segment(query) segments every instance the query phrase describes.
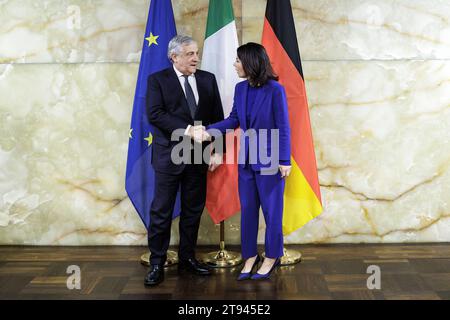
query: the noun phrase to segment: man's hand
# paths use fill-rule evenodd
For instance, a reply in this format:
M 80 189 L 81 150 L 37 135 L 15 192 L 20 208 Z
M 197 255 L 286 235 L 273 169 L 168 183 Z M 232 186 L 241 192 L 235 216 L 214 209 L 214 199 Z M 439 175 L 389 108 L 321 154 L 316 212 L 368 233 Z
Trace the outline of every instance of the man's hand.
M 281 165 L 280 164 L 279 169 L 281 173 L 281 177 L 284 178 L 289 176 L 291 171 L 292 166 Z
M 216 169 L 222 164 L 222 155 L 217 153 L 212 153 L 214 154 L 211 154 L 210 158 L 209 171 L 213 172 Z
M 188 131 L 188 135 L 197 142 L 200 142 L 197 140 L 201 140 L 202 134 L 202 133 L 205 129 L 205 127 L 200 125 L 196 125 L 198 126 L 190 126 Z
M 208 141 L 212 138 L 211 137 L 206 131 L 204 126 L 199 125 L 197 126 L 192 126 L 189 128 L 188 135 L 196 141 L 196 142 L 201 143 L 204 141 Z

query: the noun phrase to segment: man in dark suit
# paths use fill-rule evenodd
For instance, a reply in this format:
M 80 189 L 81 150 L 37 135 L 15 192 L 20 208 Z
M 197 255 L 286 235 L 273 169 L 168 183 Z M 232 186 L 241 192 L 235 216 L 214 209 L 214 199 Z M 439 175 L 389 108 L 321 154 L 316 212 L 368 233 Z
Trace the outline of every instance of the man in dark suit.
M 178 35 L 169 42 L 168 55 L 174 66 L 148 76 L 147 114 L 153 129 L 152 163 L 155 173 L 154 198 L 151 207 L 150 217 L 151 221 L 148 236 L 149 249 L 151 253 L 150 262 L 151 268 L 144 281 L 145 285 L 154 286 L 164 281 L 164 271 L 163 266 L 166 260 L 170 238 L 172 214 L 179 186 L 181 190 L 181 211 L 179 225 L 179 271 L 186 271 L 201 275 L 210 275 L 210 269 L 196 260 L 195 251 L 201 215 L 206 202 L 206 180 L 208 168 L 212 171 L 219 165 L 222 156 L 218 153 L 212 154 L 208 164 L 204 161 L 197 162 L 190 159 L 181 164 L 173 159 L 179 154 L 173 150 L 180 141 L 173 141 L 173 133 L 182 130 L 184 143 L 188 142 L 188 153 L 193 154 L 189 149 L 203 139 L 197 135 L 201 126 L 193 126 L 200 121 L 203 126 L 223 120 L 224 116 L 219 92 L 215 76 L 211 73 L 197 69 L 199 60 L 197 43 L 191 37 Z M 199 144 L 196 149 L 204 149 L 205 145 Z M 186 149 L 182 149 L 183 157 L 187 156 Z

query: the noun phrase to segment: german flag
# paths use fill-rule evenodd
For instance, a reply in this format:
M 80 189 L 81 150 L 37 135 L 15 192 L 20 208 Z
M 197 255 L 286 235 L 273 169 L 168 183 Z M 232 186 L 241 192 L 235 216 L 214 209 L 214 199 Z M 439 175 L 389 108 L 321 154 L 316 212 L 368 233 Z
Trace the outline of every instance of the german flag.
M 291 129 L 291 158 L 292 168 L 291 175 L 287 178 L 284 199 L 283 226 L 283 234 L 287 235 L 297 230 L 322 213 L 322 206 L 312 134 L 305 86 L 294 22 L 290 0 L 268 0 L 266 9 L 262 39 L 262 44 L 266 49 L 275 72 L 279 77 L 279 82 L 285 87 L 288 103 L 289 118 Z

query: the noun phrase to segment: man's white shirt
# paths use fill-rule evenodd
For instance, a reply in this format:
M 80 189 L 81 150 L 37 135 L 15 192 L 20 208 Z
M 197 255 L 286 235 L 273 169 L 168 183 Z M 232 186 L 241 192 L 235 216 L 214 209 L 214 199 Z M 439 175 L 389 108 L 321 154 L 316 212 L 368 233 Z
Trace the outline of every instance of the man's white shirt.
M 188 81 L 193 91 L 196 103 L 198 106 L 199 96 L 197 86 L 196 79 L 194 74 L 190 74 L 192 75 L 188 76 Z M 185 85 L 185 80 L 186 80 L 183 74 L 173 65 L 173 68 L 176 74 L 181 86 L 186 98 Z M 184 134 L 187 135 L 191 125 L 189 125 L 186 129 Z

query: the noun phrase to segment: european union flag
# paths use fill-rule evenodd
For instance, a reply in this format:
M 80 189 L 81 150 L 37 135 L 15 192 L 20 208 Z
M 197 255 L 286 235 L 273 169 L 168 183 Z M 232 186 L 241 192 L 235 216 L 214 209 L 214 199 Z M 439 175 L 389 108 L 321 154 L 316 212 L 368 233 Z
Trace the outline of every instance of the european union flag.
M 146 110 L 147 80 L 150 74 L 162 70 L 172 65 L 167 56 L 167 49 L 170 39 L 176 35 L 176 29 L 171 0 L 152 0 L 150 6 L 140 63 L 134 101 L 129 138 L 129 143 L 125 187 L 130 199 L 148 230 L 150 222 L 150 209 L 154 194 L 154 171 L 151 165 L 152 139 L 152 129 L 148 121 Z M 173 217 L 178 216 L 180 211 L 180 200 L 178 195 L 174 210 Z

